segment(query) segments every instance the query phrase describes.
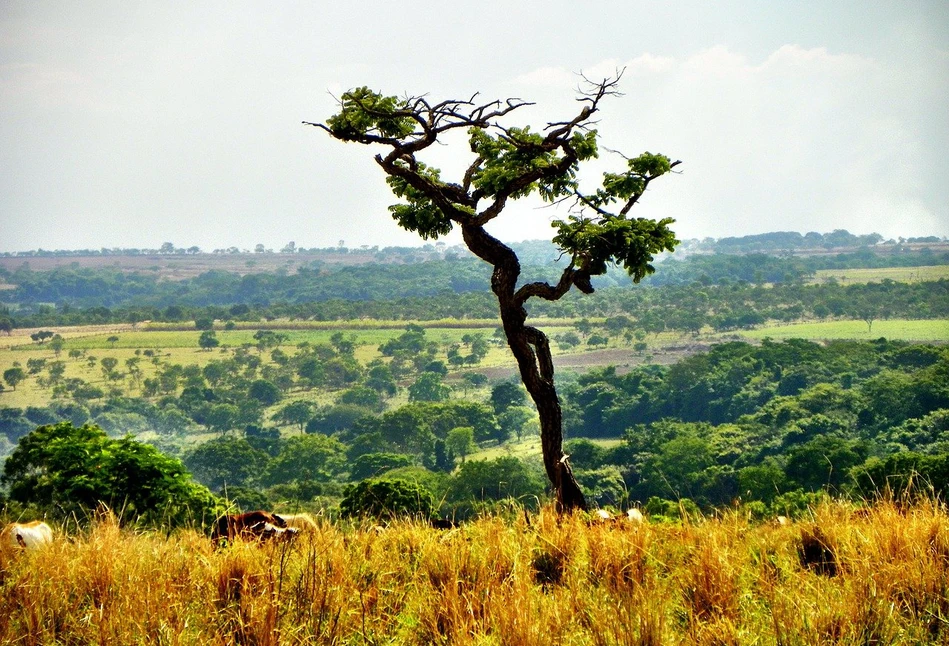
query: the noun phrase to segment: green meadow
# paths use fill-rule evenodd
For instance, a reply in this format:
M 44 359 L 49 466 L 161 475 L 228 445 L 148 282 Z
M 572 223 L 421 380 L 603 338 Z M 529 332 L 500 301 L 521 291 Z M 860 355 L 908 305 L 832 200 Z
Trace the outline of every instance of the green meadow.
M 826 283 L 835 280 L 841 284 L 848 284 L 878 282 L 885 280 L 891 280 L 897 282 L 913 282 L 936 281 L 942 279 L 949 279 L 949 265 L 938 265 L 934 266 L 873 268 L 839 269 L 829 269 L 816 271 L 811 283 L 816 284 Z
M 810 322 L 787 325 L 771 326 L 740 332 L 742 337 L 758 340 L 765 338 L 780 339 L 799 338 L 816 340 L 823 339 L 841 339 L 870 340 L 883 337 L 892 340 L 931 342 L 949 342 L 949 320 L 917 320 L 893 319 L 873 321 L 872 326 L 863 321 L 842 321 Z

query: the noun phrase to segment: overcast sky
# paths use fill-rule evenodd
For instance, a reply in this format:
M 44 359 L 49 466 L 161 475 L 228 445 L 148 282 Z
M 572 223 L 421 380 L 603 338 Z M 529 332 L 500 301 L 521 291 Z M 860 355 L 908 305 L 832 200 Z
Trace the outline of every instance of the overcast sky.
M 370 148 L 337 142 L 301 121 L 324 121 L 335 109 L 333 95 L 360 84 L 396 95 L 428 93 L 432 98 L 521 98 L 538 103 L 510 123 L 542 125 L 574 114 L 578 71 L 598 79 L 624 67 L 623 97 L 610 100 L 599 115 L 602 145 L 632 156 L 648 149 L 683 161 L 680 174 L 658 180 L 636 208 L 640 217 L 674 217 L 679 238 L 723 237 L 773 231 L 879 233 L 885 236 L 949 236 L 949 1 L 693 1 L 397 2 L 56 2 L 3 0 L 0 4 L 0 251 L 118 247 L 155 248 L 166 242 L 203 249 L 299 246 L 418 245 L 420 239 L 399 229 L 385 209 L 393 201 Z M 529 204 L 511 210 L 492 230 L 507 241 L 547 238 L 555 212 Z M 607 154 L 583 178 L 594 180 L 621 159 Z M 464 161 L 446 147 L 435 161 L 450 170 Z

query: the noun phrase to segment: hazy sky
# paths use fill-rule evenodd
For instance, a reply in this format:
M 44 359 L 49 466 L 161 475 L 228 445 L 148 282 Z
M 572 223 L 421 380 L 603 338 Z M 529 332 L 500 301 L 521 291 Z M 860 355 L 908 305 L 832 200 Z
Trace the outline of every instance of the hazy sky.
M 949 236 L 949 1 L 671 1 L 419 2 L 56 2 L 3 0 L 0 4 L 0 251 L 118 247 L 199 246 L 206 251 L 231 246 L 304 247 L 421 244 L 391 221 L 386 208 L 393 201 L 369 148 L 337 142 L 301 121 L 323 121 L 336 109 L 332 95 L 363 84 L 390 94 L 465 98 L 477 90 L 485 100 L 516 96 L 539 103 L 510 122 L 539 126 L 574 114 L 577 71 L 598 79 L 625 67 L 621 97 L 606 103 L 599 119 L 603 146 L 632 155 L 647 150 L 683 160 L 681 174 L 655 182 L 636 210 L 643 217 L 674 217 L 679 238 L 718 237 L 782 230 Z M 509 241 L 550 237 L 549 221 L 559 214 L 532 204 L 512 210 L 492 231 Z M 593 180 L 620 161 L 607 153 L 585 177 Z M 444 147 L 435 162 L 450 170 L 464 161 Z

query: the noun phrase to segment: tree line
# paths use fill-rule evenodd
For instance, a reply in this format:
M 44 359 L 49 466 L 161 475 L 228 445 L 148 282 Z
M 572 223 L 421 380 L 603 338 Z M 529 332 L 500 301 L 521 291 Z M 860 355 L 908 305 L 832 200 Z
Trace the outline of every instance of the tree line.
M 752 328 L 770 321 L 782 322 L 835 319 L 863 320 L 872 332 L 872 321 L 890 318 L 936 319 L 949 317 L 949 281 L 944 279 L 915 283 L 900 283 L 887 280 L 877 283 L 838 285 L 835 281 L 811 285 L 794 282 L 766 286 L 745 281 L 672 285 L 660 289 L 612 287 L 600 290 L 597 298 L 584 301 L 570 293 L 559 301 L 531 303 L 531 314 L 559 318 L 627 316 L 648 333 L 665 331 L 697 332 L 706 326 L 718 331 Z M 20 327 L 51 327 L 69 325 L 131 323 L 148 320 L 190 324 L 194 321 L 251 322 L 279 319 L 324 321 L 366 318 L 388 320 L 430 320 L 448 318 L 495 318 L 497 312 L 490 293 L 473 289 L 457 293 L 447 288 L 432 296 L 377 296 L 363 300 L 335 298 L 321 301 L 279 302 L 273 301 L 214 306 L 121 307 L 111 308 L 104 306 L 85 308 L 38 306 L 33 309 L 0 310 L 0 332 Z

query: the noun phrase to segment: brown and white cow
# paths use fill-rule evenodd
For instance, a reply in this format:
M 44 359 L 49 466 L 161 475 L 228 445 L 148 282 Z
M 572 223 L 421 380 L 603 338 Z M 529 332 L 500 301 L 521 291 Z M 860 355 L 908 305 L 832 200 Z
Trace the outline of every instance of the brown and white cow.
M 16 548 L 28 550 L 36 550 L 52 542 L 53 534 L 51 527 L 43 521 L 32 521 L 24 523 L 15 522 L 8 525 L 0 532 L 0 543 L 5 548 Z
M 260 510 L 250 512 L 223 516 L 217 520 L 211 534 L 211 539 L 220 544 L 225 540 L 232 541 L 238 537 L 247 540 L 288 540 L 294 537 L 299 530 L 288 527 L 284 519 L 270 512 Z

